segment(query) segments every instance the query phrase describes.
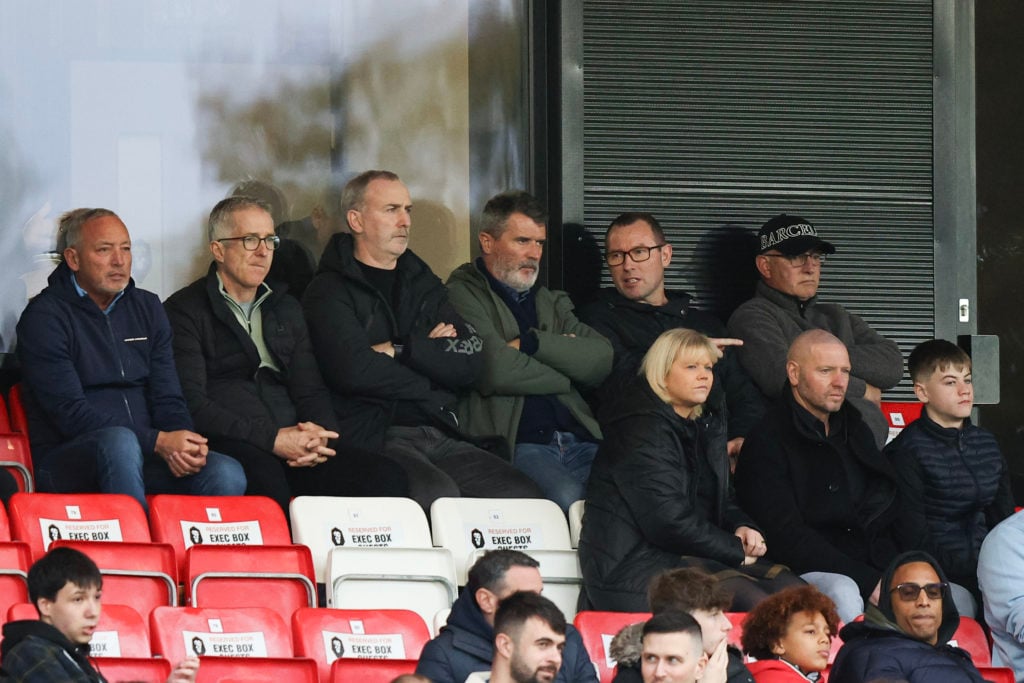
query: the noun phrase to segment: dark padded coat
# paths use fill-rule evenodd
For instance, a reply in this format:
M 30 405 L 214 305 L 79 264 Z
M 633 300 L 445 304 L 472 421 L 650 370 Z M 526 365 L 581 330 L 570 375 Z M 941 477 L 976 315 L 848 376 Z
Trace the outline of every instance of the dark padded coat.
M 900 478 L 900 488 L 907 528 L 917 547 L 932 554 L 954 582 L 977 591 L 977 562 L 982 542 L 990 529 L 1015 512 L 1007 464 L 992 433 L 973 425 L 968 418 L 961 429 L 942 427 L 929 418 L 926 408 L 920 418 L 909 425 L 884 449 Z
M 210 438 L 223 437 L 250 443 L 268 452 L 272 452 L 278 429 L 309 420 L 331 430 L 337 426 L 328 391 L 323 382 L 311 345 L 300 305 L 283 287 L 271 283 L 272 290 L 260 306 L 264 341 L 281 374 L 264 367 L 261 371 L 259 353 L 249 334 L 240 325 L 221 294 L 214 262 L 207 275 L 172 295 L 164 304 L 174 331 L 174 355 L 184 394 L 198 431 Z
M 652 391 L 645 378 L 640 375 L 622 389 L 616 400 L 602 408 L 600 417 L 606 437 L 593 464 L 587 490 L 585 518 L 580 541 L 579 554 L 586 591 L 594 609 L 626 609 L 619 599 L 630 601 L 632 611 L 645 611 L 647 586 L 651 577 L 667 569 L 691 565 L 686 556 L 709 559 L 730 567 L 740 567 L 744 559 L 742 543 L 733 533 L 740 526 L 757 527 L 735 502 L 729 480 L 725 427 L 713 412 L 692 421 L 681 418 Z M 705 473 L 703 481 L 714 481 L 714 491 L 698 490 L 701 471 Z
M 959 612 L 947 593 L 942 606 L 942 622 L 938 634 L 938 642 L 935 646 L 905 634 L 897 625 L 891 603 L 894 594 L 882 589 L 878 608 L 869 605 L 864 621 L 851 623 L 843 627 L 839 634 L 844 643 L 833 664 L 828 683 L 859 683 L 878 680 L 899 680 L 911 683 L 980 683 L 984 680 L 966 651 L 948 644 L 959 625 Z M 912 551 L 896 557 L 884 573 L 882 585 L 888 588 L 898 567 L 911 562 L 926 562 L 932 565 L 941 581 L 948 581 L 942 569 L 927 553 Z
M 0 680 L 15 683 L 106 683 L 105 679 L 93 666 L 88 657 L 89 645 L 75 645 L 53 626 L 37 620 L 23 620 L 6 623 L 3 627 L 3 642 L 0 651 Z
M 397 413 L 418 415 L 419 424 L 455 431 L 455 392 L 472 384 L 480 370 L 482 342 L 448 302 L 447 290 L 424 261 L 408 250 L 396 262 L 400 304 L 397 310 L 365 279 L 354 256 L 353 236 L 340 232 L 332 237 L 321 259 L 317 273 L 303 296 L 303 307 L 315 353 L 345 434 L 352 444 L 376 451 L 382 447 L 386 429 L 391 426 Z M 427 335 L 440 321 L 455 325 L 458 337 L 430 339 Z M 372 345 L 388 341 L 404 346 L 402 353 L 394 359 L 373 350 Z
M 636 375 L 644 355 L 659 335 L 670 329 L 683 328 L 692 329 L 710 337 L 728 337 L 725 325 L 712 314 L 692 308 L 690 295 L 683 292 L 667 292 L 668 302 L 660 307 L 629 300 L 612 287 L 601 291 L 598 299 L 581 310 L 579 316 L 582 321 L 605 336 L 612 344 L 614 351 L 614 370 L 598 392 L 598 399 L 603 401 L 614 396 L 623 382 Z M 723 356 L 714 366 L 714 382 L 707 402 L 721 413 L 724 406 L 728 408 L 728 438 L 743 437 L 760 420 L 765 408 L 763 396 L 741 365 L 736 351 L 728 346 Z
M 773 558 L 799 574 L 815 571 L 843 574 L 855 580 L 865 598 L 871 594 L 883 569 L 901 548 L 900 509 L 897 497 L 896 475 L 891 465 L 875 445 L 874 438 L 855 407 L 846 401 L 831 419 L 832 433 L 827 439 L 821 426 L 810 427 L 815 420 L 793 398 L 792 390 L 786 389 L 758 426 L 749 433 L 739 457 L 735 479 L 737 497 L 742 508 L 750 513 L 765 532 Z M 864 491 L 859 497 L 843 495 L 851 474 L 860 481 Z M 841 461 L 833 439 L 846 439 L 848 454 L 845 465 Z M 841 502 L 856 497 L 851 506 Z

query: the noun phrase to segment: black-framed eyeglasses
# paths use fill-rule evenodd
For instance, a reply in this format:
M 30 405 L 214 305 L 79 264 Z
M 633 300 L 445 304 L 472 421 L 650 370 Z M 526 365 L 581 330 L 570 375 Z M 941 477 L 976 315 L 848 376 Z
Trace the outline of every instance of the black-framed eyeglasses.
M 605 259 L 608 265 L 613 266 L 621 265 L 625 260 L 627 254 L 633 262 L 638 263 L 646 261 L 650 259 L 652 250 L 663 248 L 667 244 L 661 244 L 649 247 L 637 247 L 627 251 L 615 251 L 607 252 Z
M 826 262 L 827 258 L 826 254 L 818 252 L 809 252 L 795 255 L 773 254 L 763 254 L 763 256 L 774 258 L 784 258 L 794 267 L 802 267 L 806 265 L 809 260 L 820 266 Z
M 218 242 L 241 241 L 243 248 L 249 251 L 256 251 L 262 241 L 268 250 L 273 251 L 277 249 L 280 245 L 280 236 L 274 235 L 261 238 L 255 235 L 247 235 L 241 237 L 223 238 L 217 239 Z
M 949 584 L 944 583 L 930 583 L 923 585 L 915 583 L 902 583 L 895 586 L 889 593 L 897 593 L 900 599 L 905 602 L 911 602 L 916 601 L 922 589 L 930 600 L 938 600 L 942 598 L 946 589 Z

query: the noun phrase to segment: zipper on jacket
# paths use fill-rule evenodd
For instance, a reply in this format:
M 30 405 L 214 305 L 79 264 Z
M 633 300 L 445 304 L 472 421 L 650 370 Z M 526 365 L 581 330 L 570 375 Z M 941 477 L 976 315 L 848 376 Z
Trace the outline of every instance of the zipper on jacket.
M 119 369 L 122 380 L 125 380 L 126 376 L 123 361 L 120 350 L 117 343 L 116 337 L 109 315 L 104 315 L 105 319 L 112 343 L 114 353 L 118 360 Z M 134 420 L 129 402 L 123 388 L 121 391 L 122 400 L 125 406 L 129 421 L 134 424 Z

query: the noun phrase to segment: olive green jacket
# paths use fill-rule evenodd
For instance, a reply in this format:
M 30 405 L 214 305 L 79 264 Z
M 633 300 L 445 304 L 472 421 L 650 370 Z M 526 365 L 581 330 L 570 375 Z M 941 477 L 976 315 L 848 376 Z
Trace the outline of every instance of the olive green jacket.
M 602 439 L 599 425 L 579 391 L 596 388 L 612 370 L 613 348 L 606 338 L 576 318 L 571 300 L 566 293 L 541 287 L 536 289 L 536 304 L 539 326 L 534 330 L 539 342 L 537 352 L 530 356 L 506 344 L 520 336 L 519 326 L 512 312 L 473 263 L 465 263 L 452 273 L 447 283 L 450 302 L 483 340 L 484 367 L 471 391 L 460 396 L 458 414 L 461 431 L 473 436 L 502 435 L 514 451 L 517 431 L 526 396 L 555 394 L 596 441 Z

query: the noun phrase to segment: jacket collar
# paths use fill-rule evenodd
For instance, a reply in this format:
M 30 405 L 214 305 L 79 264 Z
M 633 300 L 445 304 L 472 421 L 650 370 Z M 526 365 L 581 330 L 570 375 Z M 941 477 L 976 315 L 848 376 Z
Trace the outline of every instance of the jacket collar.
M 72 278 L 73 272 L 63 260 L 48 277 L 48 290 L 56 296 L 61 299 L 97 315 L 103 315 L 103 311 L 87 296 L 80 295 L 76 283 Z M 129 278 L 129 282 L 115 300 L 118 301 L 133 290 L 135 286 L 133 278 Z
M 333 235 L 327 245 L 321 258 L 316 273 L 331 272 L 359 282 L 367 287 L 372 287 L 365 279 L 354 255 L 354 248 L 355 242 L 352 234 L 341 232 Z M 404 280 L 417 276 L 423 271 L 432 272 L 427 264 L 410 249 L 406 250 L 397 260 L 396 269 L 398 277 Z
M 755 296 L 763 298 L 784 309 L 792 312 L 802 317 L 807 308 L 814 306 L 817 302 L 817 296 L 816 294 L 805 301 L 802 301 L 796 297 L 786 294 L 767 285 L 763 280 L 758 280 L 755 290 Z
M 17 645 L 28 637 L 35 637 L 49 641 L 59 646 L 73 656 L 76 660 L 88 658 L 90 651 L 90 647 L 88 643 L 80 645 L 73 643 L 54 626 L 39 620 L 21 620 L 6 623 L 2 628 L 3 642 L 0 646 L 0 659 Z
M 453 636 L 453 644 L 457 649 L 468 652 L 480 658 L 490 661 L 493 657 L 493 648 L 494 634 L 493 627 L 487 622 L 475 601 L 475 598 L 469 591 L 465 591 L 454 603 L 445 629 L 450 630 Z
M 693 298 L 691 294 L 684 291 L 676 291 L 666 290 L 667 303 L 660 306 L 655 306 L 645 303 L 631 300 L 622 295 L 617 289 L 611 287 L 600 290 L 598 297 L 599 302 L 611 308 L 626 308 L 643 312 L 658 311 L 683 317 L 687 314 Z

